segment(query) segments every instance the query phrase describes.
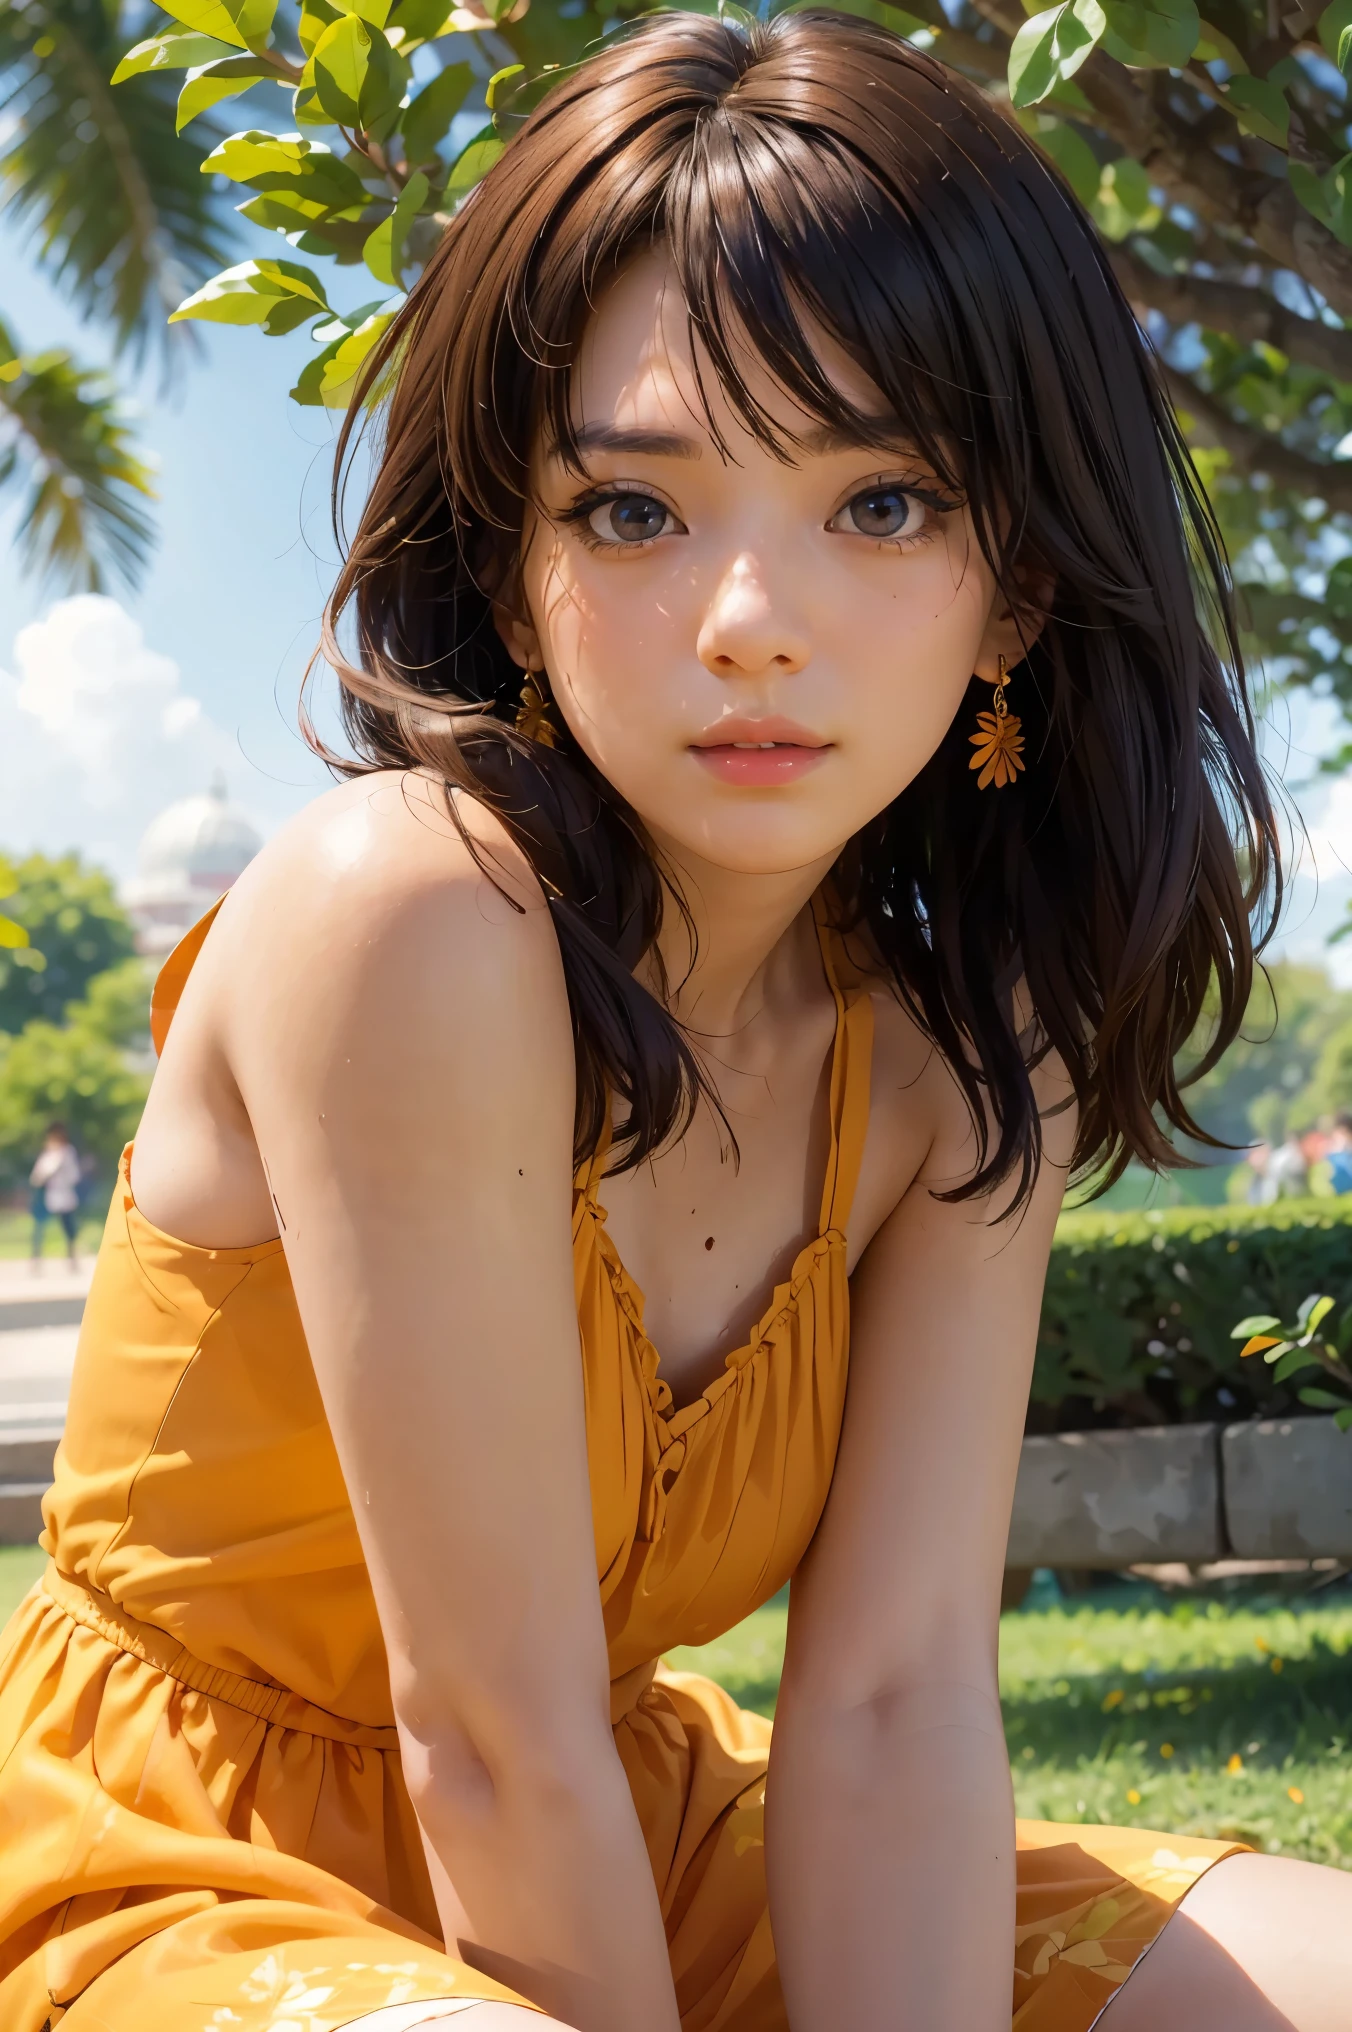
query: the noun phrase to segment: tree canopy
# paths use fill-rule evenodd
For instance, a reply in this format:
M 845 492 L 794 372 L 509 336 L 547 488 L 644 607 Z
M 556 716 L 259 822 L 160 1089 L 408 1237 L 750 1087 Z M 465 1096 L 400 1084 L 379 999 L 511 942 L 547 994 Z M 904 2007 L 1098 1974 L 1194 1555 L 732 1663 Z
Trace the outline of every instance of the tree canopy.
M 8 878 L 5 915 L 27 935 L 27 944 L 0 944 L 0 1032 L 19 1032 L 33 1018 L 61 1023 L 69 1005 L 85 996 L 93 979 L 134 955 L 132 924 L 117 900 L 111 877 L 72 854 L 56 859 L 36 854 L 10 862 L 0 857 L 0 875 Z
M 1231 544 L 1256 646 L 1274 680 L 1316 685 L 1352 708 L 1352 458 L 1352 212 L 1352 140 L 1345 69 L 1352 61 L 1352 0 L 1209 0 L 1206 18 L 1192 0 L 1072 0 L 1027 16 L 1015 0 L 840 0 L 848 10 L 884 21 L 977 81 L 1045 149 L 1094 215 L 1127 293 L 1152 336 Z M 308 326 L 317 348 L 292 391 L 300 403 L 344 406 L 361 364 L 448 221 L 554 74 L 655 1 L 651 0 L 234 0 L 172 0 L 159 29 L 131 47 L 116 69 L 117 93 L 157 89 L 182 72 L 176 122 L 189 140 L 242 96 L 253 118 L 201 153 L 203 176 L 236 188 L 243 217 L 280 237 L 277 252 L 228 266 L 186 297 L 172 317 L 257 326 L 269 336 Z M 28 0 L 53 12 L 74 0 Z

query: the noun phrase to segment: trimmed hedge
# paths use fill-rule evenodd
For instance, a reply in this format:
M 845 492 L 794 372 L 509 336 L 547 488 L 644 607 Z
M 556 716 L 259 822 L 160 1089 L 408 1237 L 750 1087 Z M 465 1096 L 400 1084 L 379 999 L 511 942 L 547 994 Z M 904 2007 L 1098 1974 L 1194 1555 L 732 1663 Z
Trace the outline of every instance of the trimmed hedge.
M 1352 1303 L 1352 1195 L 1344 1199 L 1291 1200 L 1264 1207 L 1184 1208 L 1134 1213 L 1070 1212 L 1061 1216 L 1048 1273 L 1028 1422 L 1030 1432 L 1307 1414 L 1295 1394 L 1308 1375 L 1274 1386 L 1270 1369 L 1256 1356 L 1242 1361 L 1230 1331 L 1245 1316 L 1270 1313 L 1289 1320 L 1307 1294 L 1328 1292 L 1341 1310 Z

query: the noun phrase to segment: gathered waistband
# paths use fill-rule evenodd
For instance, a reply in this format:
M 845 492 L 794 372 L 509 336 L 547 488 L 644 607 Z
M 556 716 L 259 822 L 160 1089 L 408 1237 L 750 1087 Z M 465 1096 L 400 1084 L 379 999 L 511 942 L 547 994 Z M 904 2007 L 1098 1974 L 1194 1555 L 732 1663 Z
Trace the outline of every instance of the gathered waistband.
M 398 1737 L 395 1725 L 364 1725 L 329 1712 L 275 1682 L 255 1680 L 209 1664 L 193 1655 L 167 1631 L 126 1614 L 108 1597 L 61 1572 L 50 1562 L 38 1585 L 48 1598 L 72 1620 L 94 1631 L 106 1641 L 204 1696 L 245 1712 L 266 1723 L 332 1741 L 398 1752 Z M 655 1678 L 658 1660 L 634 1668 L 611 1683 L 611 1723 L 615 1726 L 635 1708 Z
M 190 1652 L 167 1631 L 126 1614 L 109 1598 L 64 1574 L 49 1564 L 39 1584 L 43 1592 L 71 1619 L 91 1629 L 120 1650 L 138 1658 L 194 1691 L 247 1713 L 268 1724 L 355 1746 L 397 1751 L 398 1739 L 395 1725 L 364 1725 L 333 1714 L 274 1682 L 255 1680 L 206 1663 Z

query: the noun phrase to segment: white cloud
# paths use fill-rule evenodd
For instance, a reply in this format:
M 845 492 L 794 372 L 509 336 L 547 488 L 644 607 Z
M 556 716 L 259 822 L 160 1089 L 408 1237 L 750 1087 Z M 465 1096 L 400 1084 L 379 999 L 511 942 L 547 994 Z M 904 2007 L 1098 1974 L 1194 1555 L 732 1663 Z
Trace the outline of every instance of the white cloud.
M 184 689 L 177 663 L 147 646 L 140 625 L 113 598 L 86 594 L 58 601 L 43 619 L 22 629 L 14 640 L 13 674 L 0 669 L 0 844 L 10 851 L 80 849 L 126 877 L 134 869 L 136 846 L 149 821 L 172 799 L 206 789 L 216 771 L 224 771 L 233 796 L 247 800 L 249 770 L 233 737 L 207 714 L 198 698 Z

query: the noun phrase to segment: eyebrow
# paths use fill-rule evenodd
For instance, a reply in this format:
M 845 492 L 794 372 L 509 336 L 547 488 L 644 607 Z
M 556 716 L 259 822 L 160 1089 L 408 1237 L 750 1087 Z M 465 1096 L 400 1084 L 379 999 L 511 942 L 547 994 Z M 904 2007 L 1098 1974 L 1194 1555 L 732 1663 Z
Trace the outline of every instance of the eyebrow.
M 702 447 L 695 439 L 665 430 L 629 428 L 608 424 L 584 425 L 576 434 L 576 446 L 581 455 L 600 453 L 696 460 L 702 457 Z M 852 427 L 820 422 L 804 433 L 798 447 L 809 456 L 822 456 L 837 452 L 875 449 L 879 440 L 899 449 L 911 447 L 896 418 L 881 415 L 864 419 L 877 430 L 877 440 L 862 436 Z

